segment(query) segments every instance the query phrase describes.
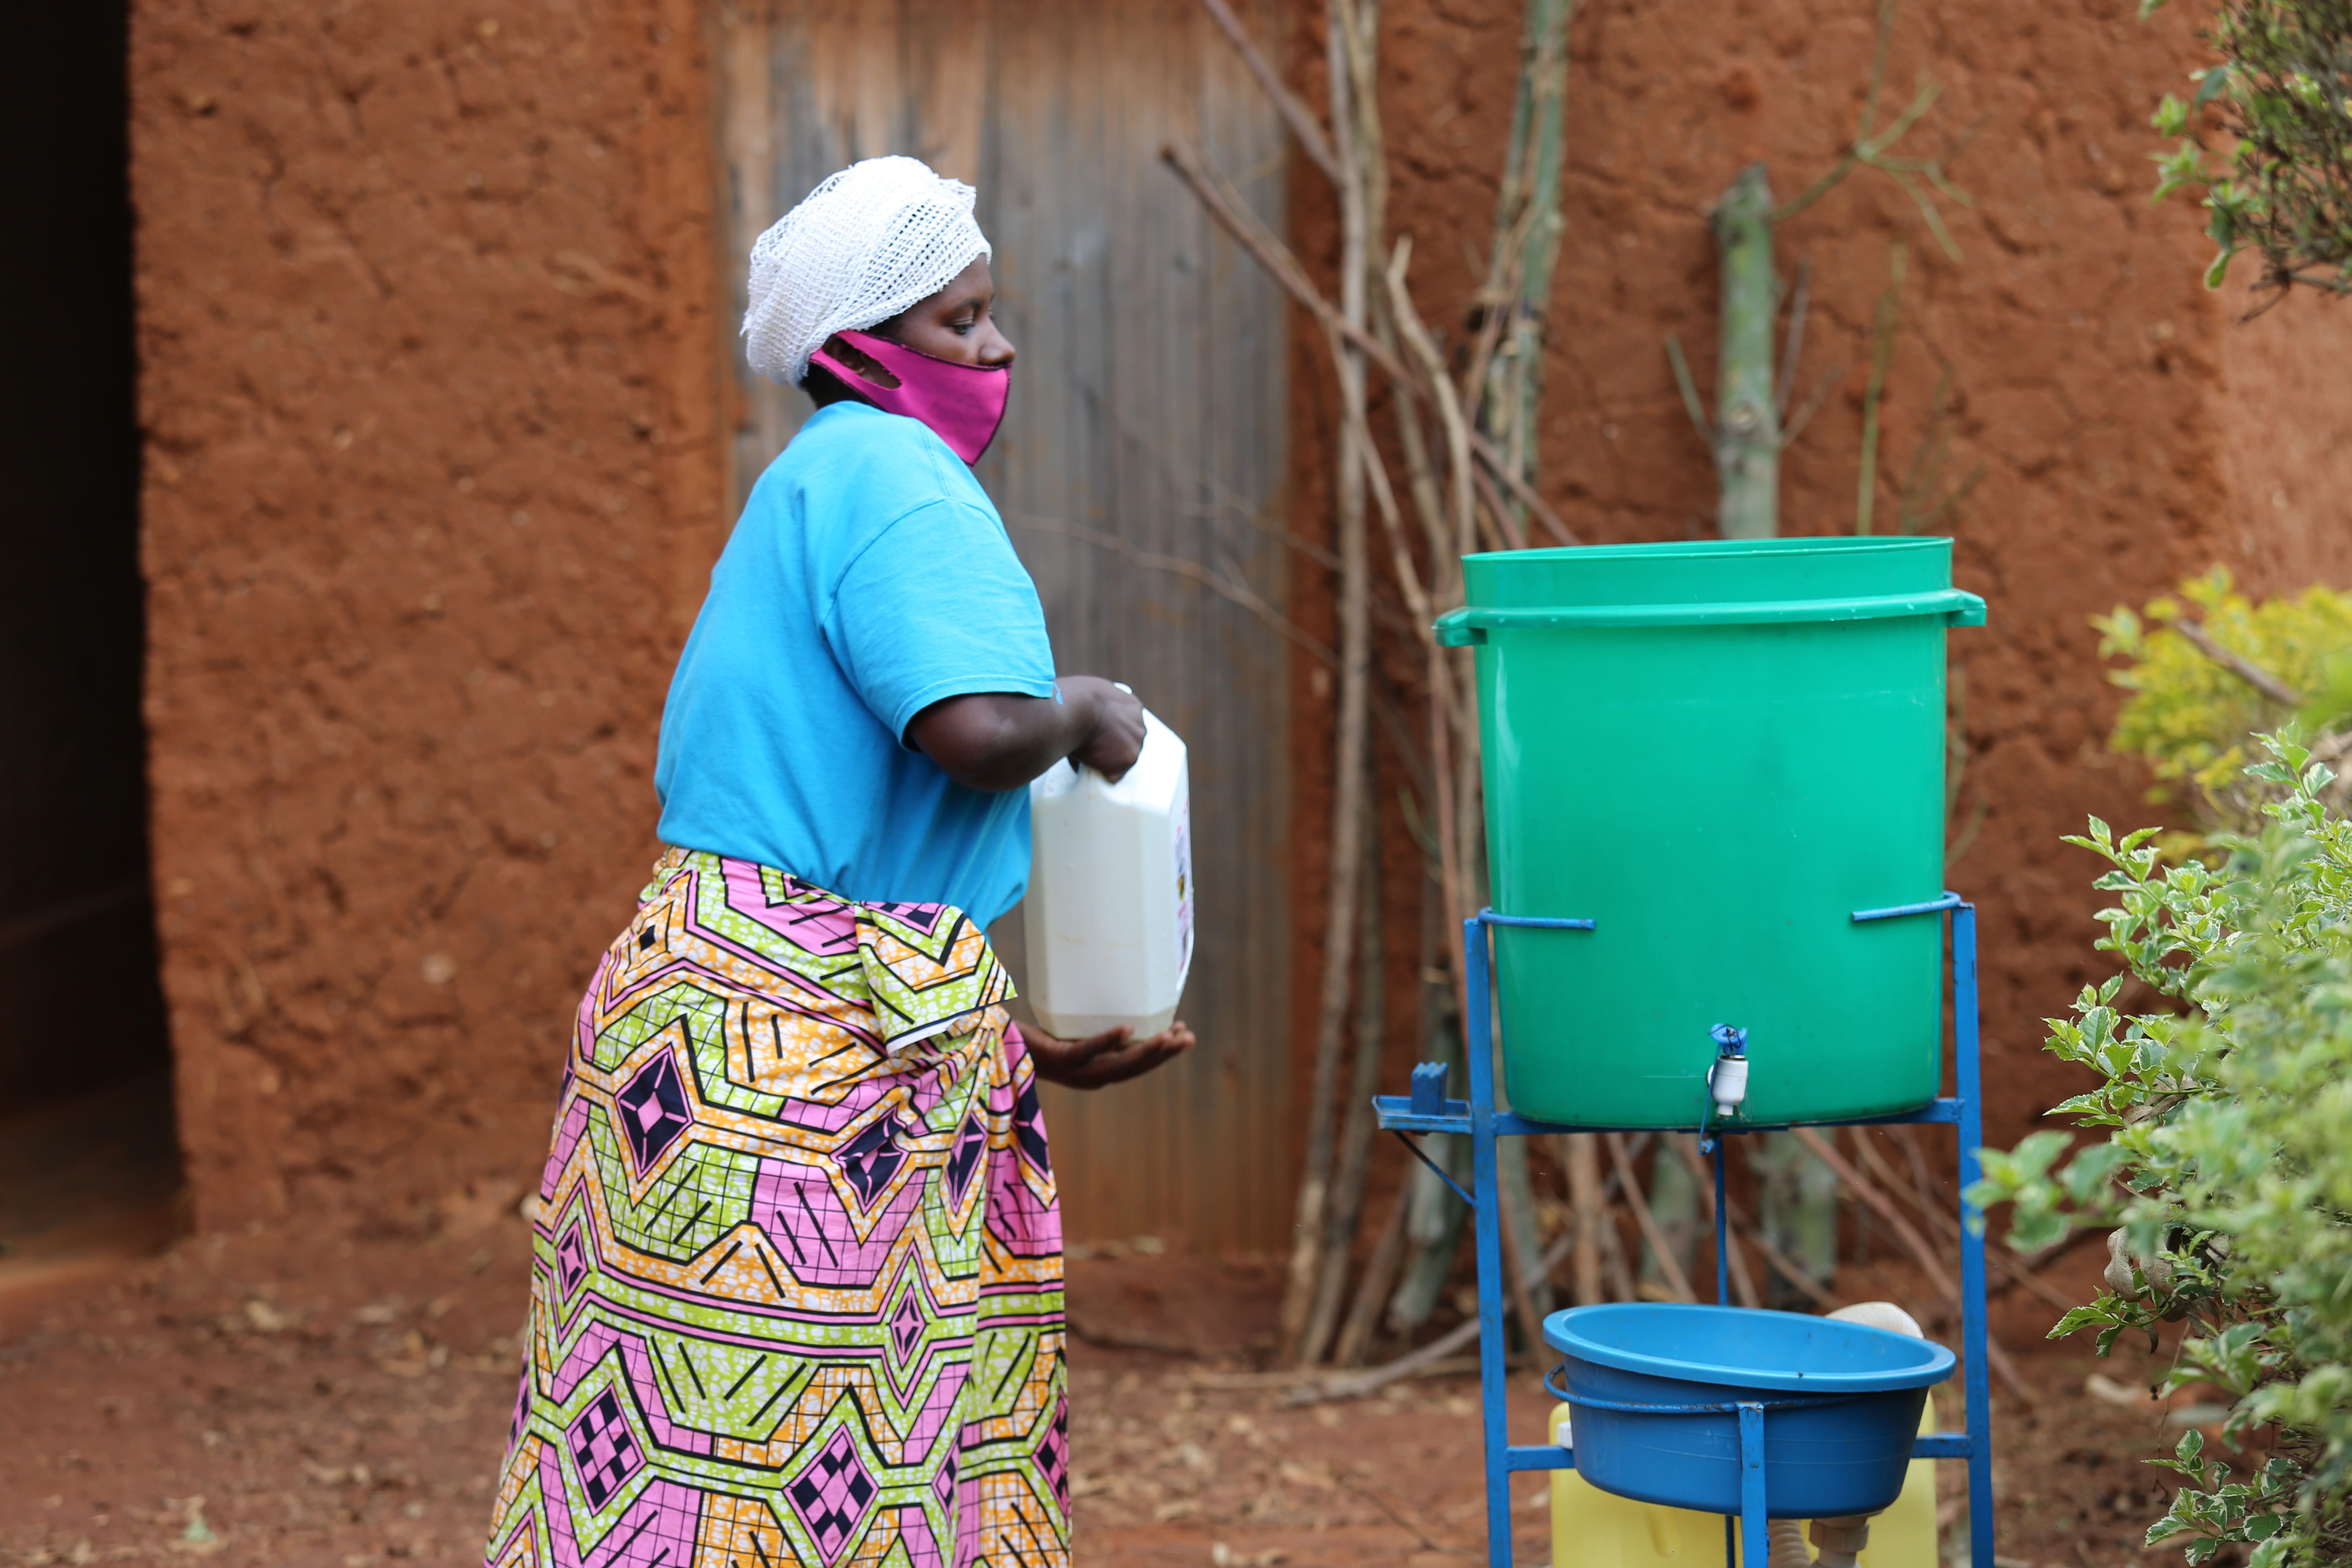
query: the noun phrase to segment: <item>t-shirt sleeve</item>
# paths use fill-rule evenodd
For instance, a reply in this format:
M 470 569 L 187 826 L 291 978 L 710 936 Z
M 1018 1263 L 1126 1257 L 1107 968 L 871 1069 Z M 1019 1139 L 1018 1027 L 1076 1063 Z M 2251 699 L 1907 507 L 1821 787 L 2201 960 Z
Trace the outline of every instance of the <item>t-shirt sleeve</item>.
M 1054 695 L 1054 660 L 1036 590 L 1001 525 L 977 507 L 950 498 L 919 508 L 888 525 L 850 563 L 838 585 L 824 633 L 842 668 L 869 711 L 903 742 L 908 722 L 924 709 L 949 697 L 990 691 L 1042 697 Z

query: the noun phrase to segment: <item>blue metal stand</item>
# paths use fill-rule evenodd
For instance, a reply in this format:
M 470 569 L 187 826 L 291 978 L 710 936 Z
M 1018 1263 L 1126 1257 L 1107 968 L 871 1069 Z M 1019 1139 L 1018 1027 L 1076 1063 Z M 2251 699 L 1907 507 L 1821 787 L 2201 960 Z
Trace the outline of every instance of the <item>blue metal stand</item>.
M 1469 1100 L 1446 1099 L 1443 1065 L 1424 1064 L 1414 1070 L 1410 1097 L 1380 1096 L 1375 1102 L 1381 1126 L 1397 1131 L 1464 1133 L 1472 1139 L 1474 1187 L 1465 1196 L 1475 1213 L 1489 1563 L 1495 1568 L 1512 1568 L 1510 1475 L 1575 1468 L 1572 1450 L 1558 1444 L 1511 1445 L 1507 1430 L 1505 1302 L 1496 1143 L 1499 1137 L 1612 1131 L 1533 1121 L 1495 1107 L 1489 926 L 1591 931 L 1594 921 L 1499 915 L 1486 910 L 1465 923 L 1467 989 L 1473 1004 L 1466 1022 Z M 1962 1198 L 1960 1305 L 1967 1430 L 1918 1436 L 1913 1457 L 1965 1459 L 1969 1463 L 1971 1568 L 1994 1568 L 1985 1253 L 1976 1213 Z M 1981 1144 L 1976 910 L 1953 892 L 1930 902 L 1853 912 L 1857 921 L 1949 914 L 1955 1026 L 1956 1096 L 1934 1100 L 1914 1113 L 1828 1122 L 1818 1125 L 1950 1124 L 1958 1130 L 1959 1190 L 1964 1194 L 1981 1175 L 1975 1152 Z M 1763 1440 L 1766 1410 L 1763 1403 L 1743 1402 L 1739 1409 L 1742 1483 L 1739 1521 L 1745 1568 L 1764 1568 L 1769 1560 Z M 1718 1299 L 1728 1304 L 1728 1251 L 1720 1148 L 1714 1152 Z M 1742 1123 L 1738 1132 L 1770 1130 Z M 1732 1521 L 1727 1517 L 1727 1558 Z

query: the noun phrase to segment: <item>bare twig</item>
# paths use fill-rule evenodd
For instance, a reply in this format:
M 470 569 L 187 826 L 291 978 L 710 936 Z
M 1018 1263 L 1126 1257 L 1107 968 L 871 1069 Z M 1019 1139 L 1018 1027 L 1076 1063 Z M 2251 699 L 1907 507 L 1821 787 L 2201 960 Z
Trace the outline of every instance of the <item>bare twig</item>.
M 1604 1212 L 1604 1220 L 1599 1236 L 1604 1268 L 1616 1300 L 1633 1301 L 1640 1299 L 1639 1291 L 1615 1218 L 1613 1206 Z
M 1333 1362 L 1343 1368 L 1360 1364 L 1402 1256 L 1412 1184 L 1401 1181 L 1389 1215 L 1381 1231 L 1334 1349 Z
M 1235 50 L 1251 74 L 1275 105 L 1288 130 L 1312 162 L 1336 184 L 1340 184 L 1340 171 L 1330 142 L 1310 110 L 1291 91 L 1224 0 L 1200 0 L 1202 6 Z
M 1300 1404 L 1362 1397 L 1475 1343 L 1481 1335 L 1478 1318 L 1469 1317 L 1428 1343 L 1380 1366 L 1299 1385 L 1285 1403 Z
M 1476 1553 L 1465 1547 L 1442 1545 L 1386 1499 L 1361 1484 L 1346 1470 L 1334 1471 L 1334 1478 L 1342 1487 L 1370 1502 L 1400 1528 L 1417 1539 L 1424 1551 L 1433 1553 L 1475 1559 Z
M 1308 1364 L 1319 1362 L 1338 1328 L 1370 1164 L 1370 1147 L 1375 1129 L 1372 1108 L 1386 1037 L 1385 986 L 1391 970 L 1383 952 L 1381 832 L 1377 805 L 1367 803 L 1370 817 L 1363 836 L 1365 859 L 1354 1016 L 1355 1051 L 1335 1184 L 1327 1208 L 1314 1301 L 1298 1360 Z
M 1928 1163 L 1927 1151 L 1922 1147 L 1919 1128 L 1915 1125 L 1903 1125 L 1893 1133 L 1903 1150 L 1911 1178 L 1916 1205 L 1923 1209 L 1941 1207 Z M 1952 682 L 1956 698 L 1956 708 L 1964 703 L 1965 678 L 1963 669 L 1955 668 Z
M 1410 1375 L 1476 1342 L 1481 1333 L 1478 1318 L 1475 1314 L 1427 1344 L 1380 1366 L 1300 1384 L 1285 1403 L 1300 1404 L 1363 1397 L 1391 1383 Z M 1571 1234 L 1564 1233 L 1554 1240 L 1520 1281 L 1524 1288 L 1547 1276 L 1566 1258 L 1571 1244 Z
M 1413 389 L 1399 384 L 1392 404 L 1400 447 L 1405 458 L 1409 485 L 1424 538 L 1434 547 L 1442 539 L 1444 507 L 1422 420 L 1419 397 Z M 1433 559 L 1433 569 L 1442 569 L 1443 554 Z
M 1172 142 L 1162 148 L 1162 160 L 1182 179 L 1213 216 L 1299 303 L 1314 314 L 1328 331 L 1345 332 L 1338 310 L 1318 291 L 1291 251 L 1227 190 L 1223 177 L 1212 170 L 1197 148 Z M 1387 370 L 1402 380 L 1402 372 L 1387 350 L 1368 337 L 1361 345 Z
M 1271 628 L 1328 667 L 1337 668 L 1339 660 L 1336 652 L 1280 614 L 1276 608 L 1251 591 L 1191 560 L 1143 551 L 1116 535 L 1081 524 L 1007 510 L 1003 515 L 1012 526 L 1082 541 L 1120 556 L 1133 565 L 1185 578 L 1201 585 L 1256 616 Z
M 1222 182 L 1209 171 L 1196 150 L 1172 143 L 1163 149 L 1163 161 L 1184 180 L 1213 217 L 1324 329 L 1354 345 L 1387 376 L 1433 400 L 1433 392 L 1391 352 L 1360 325 L 1349 323 L 1316 289 L 1288 248 L 1218 187 Z M 1516 473 L 1485 437 L 1473 432 L 1471 451 L 1516 500 L 1528 508 L 1559 544 L 1573 545 L 1581 542 L 1555 511 Z
M 1740 1233 L 1763 1257 L 1774 1273 L 1824 1310 L 1834 1310 L 1839 1303 L 1834 1296 L 1813 1280 L 1801 1266 L 1764 1238 L 1759 1227 L 1748 1226 L 1740 1217 L 1740 1212 L 1736 1206 L 1732 1209 L 1735 1224 L 1742 1226 Z
M 1532 1231 L 1532 1215 L 1513 1205 L 1498 1163 L 1496 1187 L 1498 1235 L 1509 1303 L 1522 1328 L 1525 1344 L 1531 1349 L 1542 1346 L 1542 1316 L 1534 1303 L 1533 1290 L 1551 1271 L 1539 1258 L 1531 1266 L 1524 1255 L 1514 1222 L 1524 1214 Z
M 1375 458 L 1369 465 L 1399 589 L 1414 614 L 1425 667 L 1431 784 L 1437 813 L 1430 833 L 1415 837 L 1434 865 L 1444 930 L 1456 930 L 1466 910 L 1454 805 L 1454 787 L 1450 738 L 1461 718 L 1454 710 L 1458 695 L 1445 655 L 1435 642 L 1433 626 L 1437 592 L 1459 574 L 1445 547 L 1444 508 L 1423 428 L 1418 397 L 1410 384 L 1394 383 L 1393 412 L 1418 517 L 1437 583 L 1423 586 L 1381 465 Z M 1453 943 L 1441 943 L 1457 1008 L 1465 1006 L 1465 981 Z M 1383 297 L 1376 319 L 1384 346 L 1392 346 L 1394 321 Z
M 1685 410 L 1699 438 L 1712 450 L 1717 438 L 1716 431 L 1705 412 L 1702 400 L 1678 337 L 1671 335 L 1666 339 L 1666 351 Z
M 1433 392 L 1442 426 L 1446 431 L 1455 484 L 1454 550 L 1467 554 L 1475 544 L 1477 483 L 1482 465 L 1486 478 L 1503 481 L 1544 522 L 1561 544 L 1574 544 L 1575 539 L 1531 493 L 1512 467 L 1495 459 L 1445 374 L 1441 350 L 1414 307 L 1404 279 L 1411 254 L 1410 237 L 1400 237 L 1386 274 L 1391 310 L 1401 335 Z M 1510 548 L 1524 547 L 1507 508 L 1496 498 L 1490 504 Z
M 1622 1182 L 1624 1198 L 1643 1237 L 1648 1243 L 1669 1288 L 1680 1301 L 1694 1302 L 1696 1297 L 1648 1205 L 1632 1167 L 1622 1133 L 1611 1132 L 1603 1135 L 1606 1146 Z
M 1465 405 L 1475 403 L 1486 386 L 1492 361 L 1515 308 L 1519 290 L 1519 267 L 1525 257 L 1528 234 L 1539 214 L 1534 204 L 1524 205 L 1502 247 L 1490 259 L 1488 279 L 1475 300 L 1480 312 L 1479 328 L 1456 385 Z
M 1476 426 L 1500 449 L 1511 475 L 1528 479 L 1536 470 L 1545 325 L 1559 242 L 1566 225 L 1559 199 L 1566 145 L 1565 106 L 1569 67 L 1568 29 L 1576 9 L 1574 0 L 1528 0 L 1518 78 L 1503 173 L 1497 194 L 1488 290 L 1489 324 L 1500 322 L 1499 353 L 1486 358 L 1467 404 Z
M 1391 568 L 1409 613 L 1413 616 L 1413 631 L 1419 639 L 1433 644 L 1433 607 L 1413 563 L 1402 531 L 1401 515 L 1384 465 L 1365 433 L 1349 428 L 1343 431 L 1343 439 L 1357 443 L 1370 486 L 1370 492 L 1391 549 Z
M 1528 509 L 1559 545 L 1574 547 L 1583 542 L 1512 467 L 1507 464 L 1486 438 L 1473 432 L 1473 449 L 1479 460 L 1510 494 L 1512 498 Z
M 1884 84 L 1898 0 L 1881 0 L 1873 60 L 1854 138 L 1834 163 L 1796 196 L 1772 209 L 1771 221 L 1776 225 L 1793 217 L 1829 193 L 1857 167 L 1873 167 L 1888 175 L 1911 198 L 1944 252 L 1957 261 L 1959 252 L 1930 195 L 1916 183 L 1924 179 L 1932 189 L 1962 206 L 1973 205 L 1970 196 L 1948 178 L 1945 166 L 1960 155 L 1974 130 L 1953 142 L 1937 159 L 1894 156 L 1893 150 L 1940 97 L 1941 86 L 1922 77 L 1907 107 L 1883 131 L 1873 132 Z
M 1801 1127 L 1791 1130 L 1799 1141 L 1826 1164 L 1856 1195 L 1893 1229 L 1927 1277 L 1931 1287 L 1949 1302 L 1957 1306 L 1960 1295 L 1934 1248 L 1899 1210 L 1848 1162 L 1827 1139 L 1812 1129 Z
M 1723 1229 L 1727 1241 L 1727 1265 L 1733 1288 L 1742 1306 L 1752 1309 L 1761 1306 L 1761 1298 L 1738 1247 L 1729 1225 Z M 1716 1202 L 1712 1171 L 1691 1145 L 1675 1137 L 1671 1145 L 1694 1177 L 1702 1198 L 1706 1219 L 1712 1224 L 1715 1219 Z
M 1305 1361 L 1331 1197 L 1339 1057 L 1355 978 L 1352 963 L 1368 805 L 1368 717 L 1370 650 L 1369 565 L 1365 525 L 1369 439 L 1364 345 L 1373 342 L 1364 331 L 1372 283 L 1371 178 L 1360 153 L 1359 123 L 1351 104 L 1361 65 L 1348 58 L 1358 44 L 1351 0 L 1331 0 L 1326 26 L 1334 152 L 1339 171 L 1341 241 L 1338 322 L 1346 331 L 1330 341 L 1347 440 L 1340 442 L 1336 479 L 1335 532 L 1340 564 L 1339 596 L 1340 654 L 1334 731 L 1333 795 L 1320 979 L 1303 1173 L 1297 1193 L 1296 1230 L 1280 1321 L 1285 1351 L 1293 1361 Z
M 1066 1310 L 1065 1321 L 1070 1333 L 1079 1340 L 1106 1348 L 1132 1350 L 1173 1357 L 1194 1358 L 1202 1354 L 1199 1344 L 1101 1324 L 1090 1315 Z
M 1862 438 L 1854 531 L 1858 536 L 1871 533 L 1874 522 L 1882 402 L 1898 331 L 1901 291 L 1906 268 L 1906 248 L 1899 238 L 1889 248 L 1889 280 L 1878 301 L 1873 330 L 1871 350 L 1864 396 Z
M 1809 311 L 1812 267 L 1809 258 L 1800 262 L 1789 312 L 1779 384 L 1776 391 L 1776 407 L 1785 426 L 1801 354 Z
M 1318 1384 L 1330 1375 L 1328 1369 L 1293 1368 L 1242 1373 L 1212 1371 L 1196 1368 L 1187 1371 L 1171 1371 L 1171 1379 L 1191 1388 L 1226 1391 L 1295 1389 Z M 1408 1375 L 1423 1378 L 1454 1375 L 1476 1371 L 1479 1364 L 1476 1355 L 1456 1356 L 1422 1363 Z
M 1837 385 L 1842 383 L 1844 366 L 1839 363 L 1825 373 L 1781 434 L 1781 444 L 1784 448 L 1793 443 Z
M 1603 1300 L 1600 1229 L 1607 1221 L 1604 1197 L 1594 1134 L 1562 1134 L 1556 1141 L 1556 1152 L 1567 1173 L 1571 1209 L 1570 1232 L 1574 1261 L 1572 1277 L 1575 1298 L 1578 1305 L 1596 1305 Z
M 1405 280 L 1411 255 L 1410 237 L 1399 237 L 1383 276 L 1390 310 L 1401 339 L 1418 364 L 1432 393 L 1449 449 L 1448 472 L 1454 482 L 1452 503 L 1453 545 L 1457 552 L 1467 553 L 1475 534 L 1471 447 L 1472 426 L 1445 373 L 1441 351 L 1413 306 Z
M 1934 1250 L 1905 1215 L 1821 1134 L 1809 1127 L 1791 1129 L 1798 1140 L 1825 1163 L 1870 1209 L 1891 1226 L 1937 1291 L 1955 1311 L 1961 1310 L 1961 1296 Z M 2034 1400 L 2007 1353 L 1988 1330 L 1986 1342 L 1989 1366 L 2021 1401 L 2031 1405 Z
M 1885 1191 L 1899 1196 L 1947 1242 L 1957 1241 L 1959 1233 L 1958 1218 L 1940 1205 L 1925 1203 L 1915 1182 L 1906 1184 L 1880 1153 L 1866 1130 L 1856 1128 L 1853 1142 L 1859 1157 Z
M 1961 1237 L 1958 1219 L 1940 1205 L 1923 1205 L 1916 1193 L 1890 1167 L 1864 1129 L 1855 1128 L 1853 1142 L 1863 1163 L 1885 1191 L 1903 1198 L 1927 1222 L 1944 1242 L 1956 1245 Z M 2011 1250 L 1988 1237 L 1985 1250 L 1989 1268 L 2063 1312 L 2077 1305 L 2027 1268 Z
M 2210 659 L 2239 678 L 2270 701 L 2291 708 L 2301 708 L 2305 700 L 2302 695 L 2260 666 L 2217 643 L 2200 624 L 2179 617 L 2167 624 Z
M 1473 476 L 1481 507 L 1481 516 L 1492 519 L 1492 529 L 1481 529 L 1490 545 L 1504 550 L 1526 549 L 1528 542 L 1517 518 L 1507 505 L 1487 471 L 1481 466 L 1474 468 Z

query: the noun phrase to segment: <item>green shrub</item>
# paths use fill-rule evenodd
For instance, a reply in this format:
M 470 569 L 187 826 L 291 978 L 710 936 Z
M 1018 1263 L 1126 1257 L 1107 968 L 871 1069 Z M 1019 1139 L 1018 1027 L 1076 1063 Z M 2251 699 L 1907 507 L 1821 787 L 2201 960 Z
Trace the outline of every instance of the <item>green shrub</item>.
M 2236 1464 L 2209 1458 L 2193 1430 L 2164 1465 L 2187 1478 L 2172 1509 L 2149 1527 L 2148 1542 L 2185 1545 L 2191 1565 L 2238 1542 L 2252 1549 L 2252 1568 L 2343 1561 L 2352 1551 L 2345 1501 L 2352 1490 L 2352 826 L 2322 797 L 2334 778 L 2288 731 L 2249 773 L 2274 799 L 2260 836 L 2216 835 L 2214 863 L 2164 863 L 2147 828 L 2118 840 L 2095 818 L 2080 844 L 2112 864 L 2096 886 L 2116 896 L 2100 947 L 2119 955 L 2127 973 L 2081 993 L 2073 1017 L 2051 1021 L 2047 1049 L 2097 1074 L 2099 1085 L 2054 1109 L 2094 1135 L 2061 1166 L 2071 1134 L 2037 1131 L 2010 1152 L 1988 1152 L 1977 1203 L 2013 1203 L 2012 1239 L 2021 1248 L 2046 1245 L 2082 1226 L 2113 1227 L 2106 1292 L 2061 1320 L 2053 1338 L 2095 1328 L 2102 1355 L 2123 1335 L 2184 1321 L 2189 1329 L 2165 1391 L 2210 1381 L 2232 1399 L 2223 1435 L 2241 1453 Z M 2129 979 L 2156 994 L 2154 1010 L 2128 1015 L 2116 1005 Z
M 2200 84 L 2190 102 L 2168 95 L 2152 120 L 2160 134 L 2183 138 L 2176 153 L 2161 157 L 2158 197 L 2189 185 L 2204 188 L 2210 236 L 2219 247 L 2206 280 L 2218 289 L 2234 255 L 2250 248 L 2263 258 L 2260 288 L 2284 289 L 2297 282 L 2341 294 L 2352 289 L 2352 0 L 2223 0 L 2207 38 L 2224 62 L 2194 76 Z M 2210 163 L 2199 135 L 2208 105 L 2214 106 L 2231 143 L 2225 164 Z M 2164 0 L 2142 0 L 2143 17 Z
M 2330 762 L 2338 749 L 2333 734 L 2352 712 L 2352 596 L 2322 586 L 2254 604 L 2238 592 L 2228 568 L 2220 566 L 2183 584 L 2178 596 L 2154 600 L 2139 614 L 2123 606 L 2092 623 L 2102 633 L 2100 654 L 2132 661 L 2109 678 L 2133 694 L 2119 713 L 2110 749 L 2149 761 L 2161 784 L 2154 798 L 2161 803 L 2179 791 L 2204 831 L 2258 832 L 2278 791 L 2249 776 L 2246 767 L 2253 737 L 2293 720 L 2326 738 L 2314 748 Z M 2225 656 L 2233 656 L 2296 696 L 2293 704 L 2265 694 L 2246 674 L 2200 647 L 2179 626 L 2193 626 Z

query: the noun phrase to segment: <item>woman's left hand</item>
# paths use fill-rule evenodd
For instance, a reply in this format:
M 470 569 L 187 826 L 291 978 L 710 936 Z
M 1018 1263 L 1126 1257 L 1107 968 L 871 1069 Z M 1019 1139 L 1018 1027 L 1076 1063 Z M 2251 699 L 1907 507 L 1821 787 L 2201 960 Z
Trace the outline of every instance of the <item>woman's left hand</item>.
M 1134 1041 L 1132 1029 L 1125 1026 L 1078 1041 L 1062 1040 L 1034 1026 L 1024 1026 L 1021 1032 L 1040 1079 L 1072 1089 L 1091 1090 L 1143 1075 L 1190 1050 L 1196 1041 L 1188 1026 L 1180 1020 L 1151 1038 Z

